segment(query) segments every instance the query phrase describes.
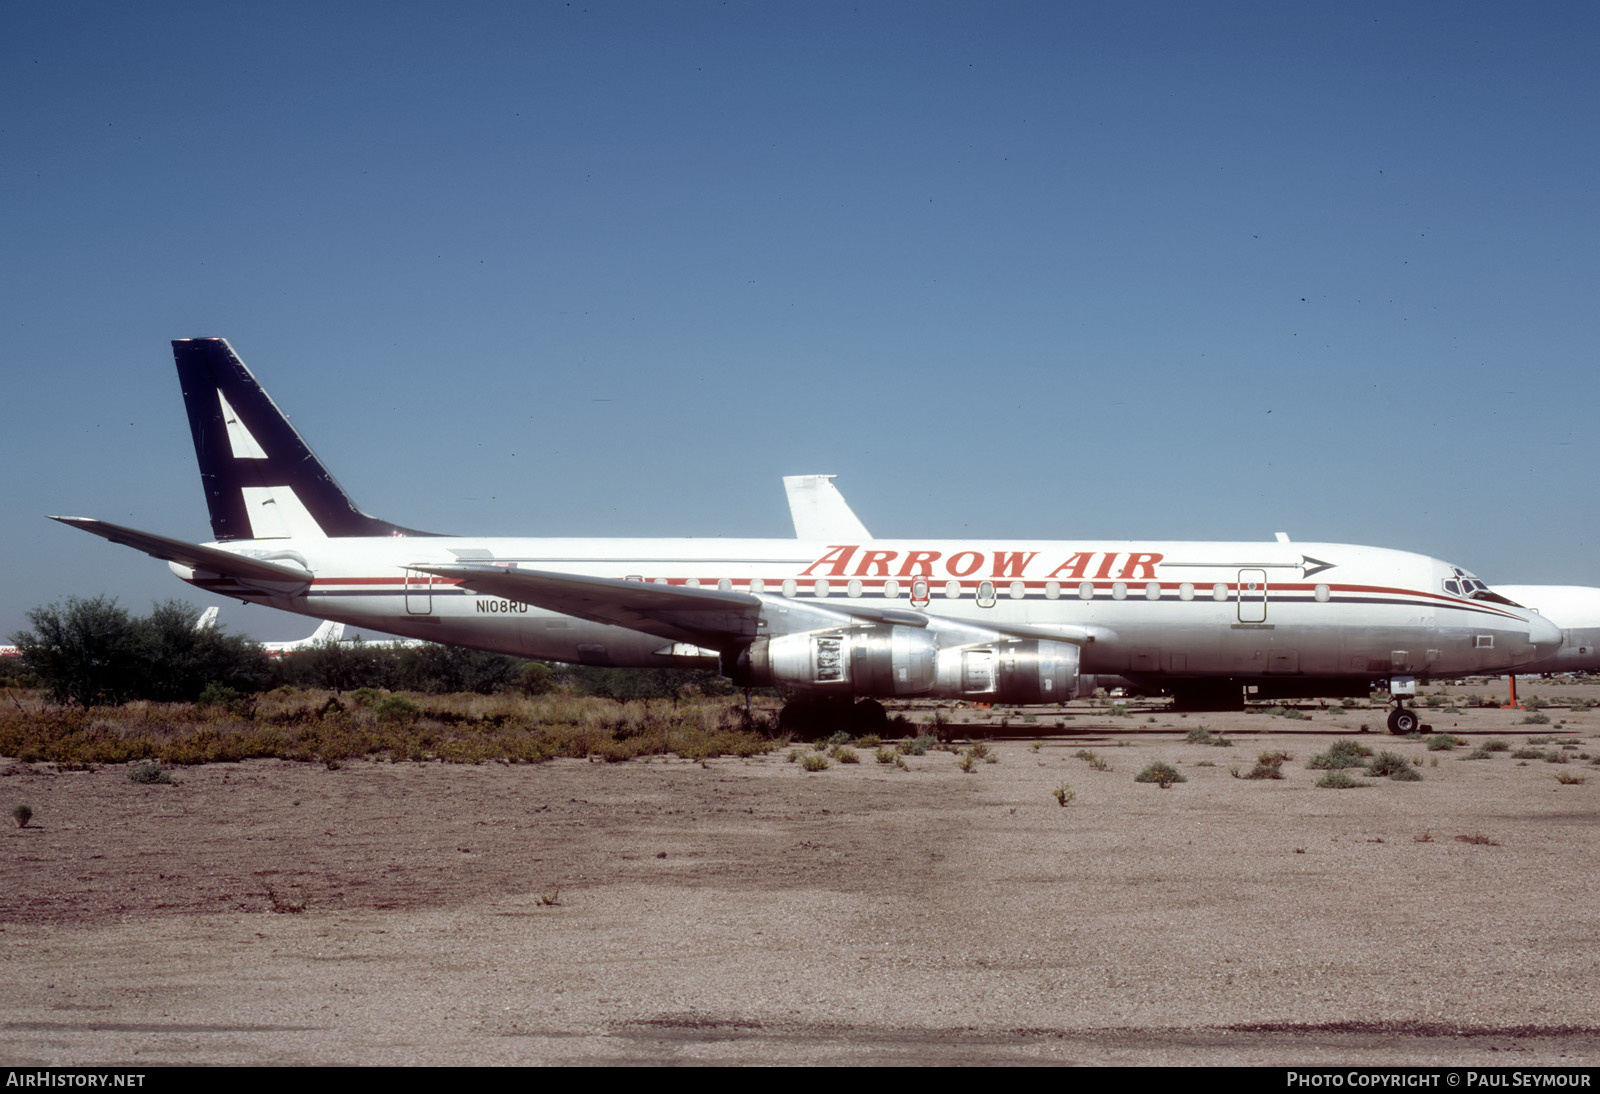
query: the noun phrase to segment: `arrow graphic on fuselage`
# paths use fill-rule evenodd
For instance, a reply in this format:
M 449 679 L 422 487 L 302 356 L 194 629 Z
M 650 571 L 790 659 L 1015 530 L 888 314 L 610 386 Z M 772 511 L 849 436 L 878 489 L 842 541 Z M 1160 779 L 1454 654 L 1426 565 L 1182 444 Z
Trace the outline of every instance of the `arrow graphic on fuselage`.
M 1302 561 L 1298 563 L 1278 562 L 1194 562 L 1164 561 L 1163 566 L 1176 567 L 1239 569 L 1298 569 L 1302 571 L 1302 578 L 1307 578 L 1338 565 L 1302 555 Z

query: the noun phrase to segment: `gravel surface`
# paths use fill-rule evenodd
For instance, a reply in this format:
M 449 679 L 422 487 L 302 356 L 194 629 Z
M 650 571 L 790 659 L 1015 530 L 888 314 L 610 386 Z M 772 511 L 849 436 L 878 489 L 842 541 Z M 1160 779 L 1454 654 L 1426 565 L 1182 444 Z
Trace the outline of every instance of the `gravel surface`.
M 1461 758 L 1493 735 L 1521 748 L 1532 732 L 1580 739 L 1579 749 L 1600 755 L 1600 714 L 1557 712 L 1567 725 L 1522 726 L 1515 711 L 1429 716 L 1469 741 L 1450 753 L 1370 733 L 1363 743 L 1421 760 L 1419 783 L 1359 778 L 1359 790 L 1319 790 L 1305 762 L 1382 710 L 1294 721 L 1262 715 L 1081 714 L 1033 739 L 1051 719 L 1007 728 L 971 774 L 944 751 L 907 759 L 907 771 L 862 758 L 808 775 L 783 752 L 752 760 L 461 766 L 357 762 L 335 770 L 268 760 L 176 770 L 173 785 L 134 785 L 120 766 L 79 773 L 0 760 L 0 806 L 31 805 L 31 825 L 4 830 L 0 1052 L 8 1065 L 300 1064 L 939 1063 L 1595 1064 L 1600 1050 L 1600 769 L 1590 763 Z M 1291 752 L 1281 781 L 1237 779 L 1268 749 Z M 1152 759 L 1172 761 L 1189 780 L 1165 790 L 1132 777 Z M 1233 737 L 1226 747 L 1184 743 L 1184 731 L 1202 722 Z M 1097 772 L 1074 752 L 1094 750 L 1111 768 Z M 1065 781 L 1076 795 L 1064 809 L 1051 793 Z M 1580 786 L 1557 783 L 1557 771 L 1589 776 Z

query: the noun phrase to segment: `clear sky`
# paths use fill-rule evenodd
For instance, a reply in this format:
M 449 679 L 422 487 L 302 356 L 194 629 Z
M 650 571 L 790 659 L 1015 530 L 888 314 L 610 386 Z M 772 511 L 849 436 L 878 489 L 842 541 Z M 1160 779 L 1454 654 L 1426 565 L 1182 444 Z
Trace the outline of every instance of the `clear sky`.
M 364 510 L 414 528 L 482 535 L 792 535 L 779 477 L 830 472 L 875 535 L 1076 538 L 1298 539 L 1366 543 L 1435 553 L 1497 582 L 1600 584 L 1594 454 L 1600 273 L 1600 6 L 1592 3 L 878 3 L 630 2 L 177 4 L 9 0 L 0 9 L 0 342 L 6 451 L 0 637 L 24 626 L 26 609 L 71 595 L 113 594 L 134 611 L 171 596 L 209 603 L 154 560 L 44 520 L 45 513 L 92 516 L 199 541 L 211 538 L 168 344 L 175 336 L 227 336 Z M 309 631 L 300 619 L 224 601 L 223 623 L 267 639 Z

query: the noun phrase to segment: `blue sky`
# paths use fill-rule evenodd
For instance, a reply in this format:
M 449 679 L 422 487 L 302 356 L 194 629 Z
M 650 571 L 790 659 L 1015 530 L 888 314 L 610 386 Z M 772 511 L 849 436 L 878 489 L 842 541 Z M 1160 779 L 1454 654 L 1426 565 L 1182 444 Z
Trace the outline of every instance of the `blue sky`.
M 227 336 L 364 510 L 417 528 L 485 535 L 790 535 L 780 475 L 829 471 L 876 535 L 1083 538 L 1299 539 L 1368 543 L 1439 554 L 1498 582 L 1600 584 L 1592 446 L 1597 393 L 1599 6 L 1588 4 L 803 3 L 99 4 L 14 0 L 0 7 L 0 334 L 9 458 L 0 636 L 24 627 L 26 609 L 71 595 L 111 594 L 136 611 L 172 595 L 207 604 L 155 561 L 44 520 L 45 513 L 93 516 L 200 541 L 210 537 L 168 343 L 193 334 Z M 298 619 L 228 602 L 222 621 L 265 639 L 307 631 Z

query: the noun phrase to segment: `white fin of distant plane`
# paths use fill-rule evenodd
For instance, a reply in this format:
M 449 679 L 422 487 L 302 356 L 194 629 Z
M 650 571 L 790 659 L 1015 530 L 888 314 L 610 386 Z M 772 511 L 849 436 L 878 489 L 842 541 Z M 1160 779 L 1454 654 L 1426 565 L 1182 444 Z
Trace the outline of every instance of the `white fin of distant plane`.
M 338 642 L 343 639 L 345 624 L 340 622 L 324 621 L 308 638 L 302 641 L 307 645 L 315 645 L 326 642 Z
M 802 540 L 847 543 L 855 543 L 872 539 L 871 535 L 832 483 L 833 475 L 784 476 L 783 480 L 797 538 Z
M 344 636 L 345 624 L 331 621 L 323 621 L 312 634 L 302 639 L 287 641 L 262 643 L 262 648 L 270 654 L 279 655 L 320 647 L 340 642 Z
M 218 606 L 212 606 L 205 609 L 196 621 L 194 629 L 198 632 L 202 632 L 214 629 L 220 609 Z

